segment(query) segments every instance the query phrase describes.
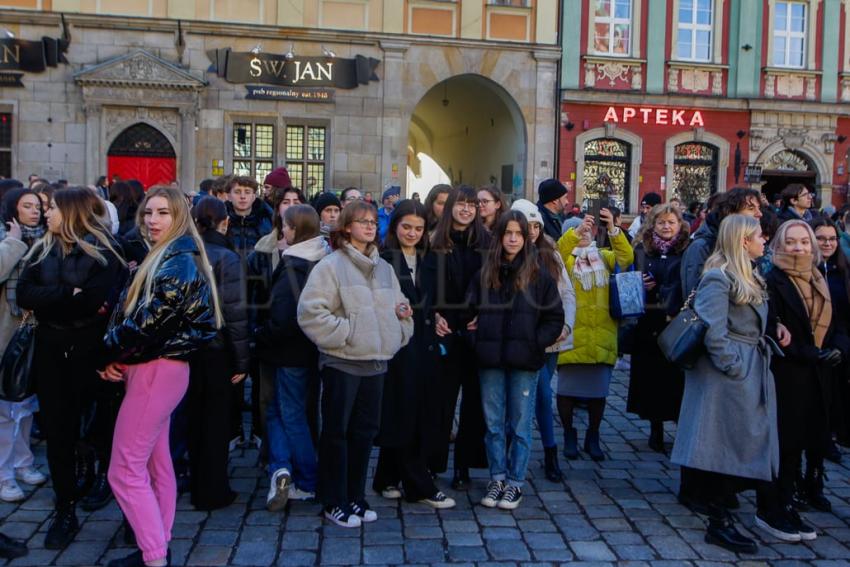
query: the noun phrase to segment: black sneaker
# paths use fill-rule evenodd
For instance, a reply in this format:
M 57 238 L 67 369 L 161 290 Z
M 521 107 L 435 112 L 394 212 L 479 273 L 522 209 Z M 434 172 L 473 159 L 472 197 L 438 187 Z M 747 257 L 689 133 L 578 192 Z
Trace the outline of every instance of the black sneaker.
M 420 503 L 426 504 L 436 509 L 446 509 L 453 508 L 456 504 L 454 499 L 445 495 L 442 491 L 438 491 L 431 497 L 419 500 Z
M 355 528 L 361 526 L 361 519 L 346 507 L 333 506 L 325 507 L 324 514 L 325 518 L 337 525 L 346 528 Z
M 505 489 L 498 503 L 498 508 L 506 510 L 512 510 L 517 508 L 522 500 L 522 492 L 520 487 L 516 486 L 508 485 Z
M 789 521 L 784 514 L 768 514 L 761 512 L 756 512 L 755 524 L 766 532 L 780 540 L 788 542 L 798 542 L 802 540 L 802 537 L 795 527 Z
M 5 559 L 13 559 L 25 556 L 28 552 L 26 544 L 0 533 L 0 558 Z
M 349 509 L 358 517 L 359 517 L 362 523 L 368 523 L 376 521 L 378 517 L 376 512 L 370 509 L 369 504 L 364 500 L 353 502 L 349 505 Z
M 60 550 L 64 548 L 73 541 L 79 529 L 79 524 L 73 507 L 57 511 L 48 529 L 45 539 L 44 547 L 53 550 Z
M 99 473 L 96 477 L 93 485 L 88 494 L 80 501 L 80 507 L 84 510 L 89 512 L 98 510 L 106 506 L 111 500 L 113 495 L 107 477 L 106 473 Z
M 817 534 L 815 529 L 809 525 L 805 523 L 797 512 L 793 507 L 788 507 L 786 510 L 786 517 L 791 526 L 793 526 L 799 534 L 803 541 L 811 541 L 817 539 Z
M 709 518 L 709 522 L 706 534 L 704 539 L 707 543 L 719 546 L 735 553 L 747 553 L 752 554 L 757 553 L 758 549 L 756 542 L 740 533 L 729 517 L 723 518 Z
M 107 567 L 144 567 L 145 564 L 141 550 L 137 550 L 132 553 L 124 557 L 112 560 L 107 565 Z M 170 548 L 167 552 L 166 561 L 166 565 L 171 565 L 171 552 Z
M 486 494 L 481 500 L 481 504 L 486 507 L 493 508 L 497 507 L 498 504 L 502 497 L 505 487 L 504 482 L 499 480 L 493 480 L 488 483 Z

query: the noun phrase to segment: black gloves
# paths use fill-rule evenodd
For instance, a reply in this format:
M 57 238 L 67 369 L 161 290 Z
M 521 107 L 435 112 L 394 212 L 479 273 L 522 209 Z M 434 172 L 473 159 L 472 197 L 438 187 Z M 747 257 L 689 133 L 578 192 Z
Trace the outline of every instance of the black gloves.
M 819 361 L 824 364 L 833 367 L 837 366 L 841 363 L 842 359 L 842 354 L 840 350 L 832 348 L 825 349 L 821 349 L 818 356 Z

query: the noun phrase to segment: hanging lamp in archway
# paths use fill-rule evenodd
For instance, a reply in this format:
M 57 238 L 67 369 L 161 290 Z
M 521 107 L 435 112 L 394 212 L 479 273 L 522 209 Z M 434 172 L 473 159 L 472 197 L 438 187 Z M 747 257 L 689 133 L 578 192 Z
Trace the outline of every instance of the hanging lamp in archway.
M 121 180 L 138 179 L 147 188 L 153 185 L 170 183 L 176 179 L 176 156 L 172 143 L 158 130 L 147 123 L 137 123 L 127 128 L 119 134 L 111 144 L 107 155 L 109 180 L 117 175 Z

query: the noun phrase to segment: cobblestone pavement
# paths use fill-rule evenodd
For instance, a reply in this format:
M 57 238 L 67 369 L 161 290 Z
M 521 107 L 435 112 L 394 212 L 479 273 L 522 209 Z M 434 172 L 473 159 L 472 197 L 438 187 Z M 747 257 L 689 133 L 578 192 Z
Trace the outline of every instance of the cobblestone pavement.
M 536 439 L 523 503 L 511 513 L 478 506 L 486 483 L 484 471 L 477 471 L 469 493 L 455 493 L 448 488 L 449 480 L 444 474 L 438 483 L 459 502 L 455 509 L 437 512 L 423 505 L 385 501 L 375 494 L 369 498 L 380 519 L 362 529 L 346 530 L 321 521 L 317 504 L 293 503 L 285 514 L 271 514 L 264 509 L 268 481 L 257 465 L 257 449 L 237 450 L 231 457 L 232 486 L 240 495 L 231 507 L 212 513 L 193 511 L 185 494 L 180 498 L 171 547 L 174 565 L 263 565 L 453 564 L 504 565 L 571 562 L 598 565 L 715 566 L 724 564 L 850 566 L 850 455 L 845 453 L 844 465 L 828 464 L 827 495 L 833 503 L 833 514 L 805 513 L 805 517 L 819 529 L 816 541 L 786 545 L 753 528 L 753 493 L 745 493 L 738 516 L 745 527 L 759 540 L 759 554 L 740 557 L 703 541 L 703 521 L 675 502 L 678 472 L 664 457 L 647 450 L 648 424 L 624 412 L 628 377 L 617 371 L 601 435 L 609 459 L 599 464 L 585 458 L 567 463 L 561 460 L 567 478 L 563 484 L 549 483 L 542 475 L 542 448 Z M 52 490 L 46 487 L 29 493 L 26 501 L 17 505 L 0 503 L 0 531 L 28 541 L 30 555 L 8 563 L 12 565 L 97 565 L 129 552 L 122 542 L 121 515 L 115 503 L 95 513 L 78 512 L 82 528 L 75 542 L 61 553 L 44 549 L 43 542 L 52 504 Z M 38 462 L 44 467 L 44 445 L 38 447 Z M 580 422 L 587 417 L 578 411 Z

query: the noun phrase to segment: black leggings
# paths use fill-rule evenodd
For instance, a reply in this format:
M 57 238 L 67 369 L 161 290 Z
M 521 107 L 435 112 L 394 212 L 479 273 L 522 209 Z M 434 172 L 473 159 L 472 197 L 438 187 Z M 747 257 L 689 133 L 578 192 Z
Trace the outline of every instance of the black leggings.
M 562 425 L 565 430 L 572 429 L 573 425 L 573 412 L 575 404 L 578 398 L 558 395 L 556 400 L 559 415 L 561 419 Z M 587 400 L 589 418 L 588 431 L 595 431 L 599 430 L 604 413 L 606 398 L 593 398 Z

